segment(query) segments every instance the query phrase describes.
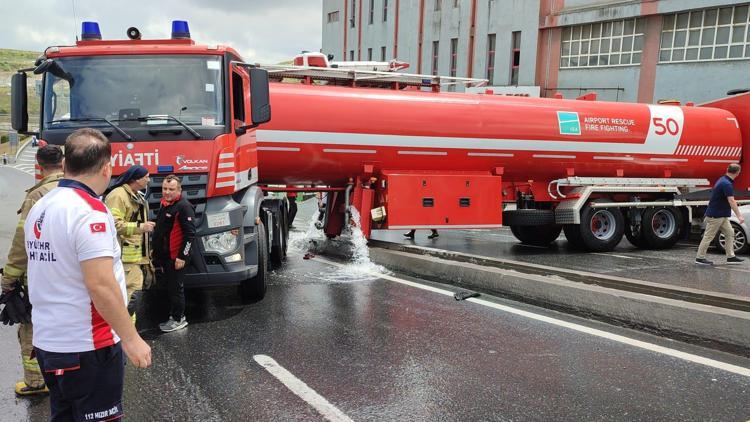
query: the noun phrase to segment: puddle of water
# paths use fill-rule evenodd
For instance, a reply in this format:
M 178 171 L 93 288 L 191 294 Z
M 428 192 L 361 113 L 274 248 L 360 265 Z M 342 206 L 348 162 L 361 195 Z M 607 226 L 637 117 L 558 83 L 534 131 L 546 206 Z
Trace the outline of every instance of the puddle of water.
M 341 268 L 332 268 L 328 271 L 309 275 L 321 281 L 332 282 L 358 282 L 378 279 L 371 273 L 384 274 L 390 274 L 385 268 L 372 262 L 369 256 L 369 250 L 366 239 L 360 228 L 360 216 L 357 210 L 352 206 L 351 217 L 354 222 L 342 235 L 334 239 L 328 239 L 322 230 L 316 228 L 315 224 L 318 220 L 318 212 L 313 213 L 305 229 L 291 231 L 289 235 L 289 254 L 302 255 L 309 253 L 326 256 L 333 256 L 344 259 L 345 266 Z

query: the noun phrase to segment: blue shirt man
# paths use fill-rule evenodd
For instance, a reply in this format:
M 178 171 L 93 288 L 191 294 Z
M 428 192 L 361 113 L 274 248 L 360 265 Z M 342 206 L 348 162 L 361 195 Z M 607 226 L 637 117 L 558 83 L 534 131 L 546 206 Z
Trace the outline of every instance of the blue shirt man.
M 733 184 L 741 169 L 739 164 L 732 163 L 728 166 L 726 174 L 715 183 L 705 215 L 705 230 L 696 256 L 695 263 L 701 265 L 714 265 L 706 257 L 707 249 L 720 230 L 725 237 L 726 264 L 741 264 L 744 260 L 734 256 L 734 230 L 729 220 L 732 210 L 737 216 L 740 224 L 744 224 L 744 218 L 740 212 L 734 197 L 734 189 Z

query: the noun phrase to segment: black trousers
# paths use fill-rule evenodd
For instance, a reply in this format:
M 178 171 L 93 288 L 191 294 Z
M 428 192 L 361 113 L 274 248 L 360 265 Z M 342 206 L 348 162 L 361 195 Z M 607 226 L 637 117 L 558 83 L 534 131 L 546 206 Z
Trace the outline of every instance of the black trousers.
M 88 352 L 70 353 L 49 352 L 38 348 L 34 348 L 39 365 L 43 373 L 44 380 L 50 391 L 51 422 L 70 421 L 101 421 L 117 419 L 123 415 L 122 399 L 124 379 L 124 355 L 120 343 Z
M 167 285 L 170 304 L 170 315 L 174 320 L 179 321 L 184 316 L 185 304 L 184 284 L 183 277 L 186 268 L 179 270 L 175 270 L 174 265 L 174 261 L 167 261 L 164 265 L 164 274 Z

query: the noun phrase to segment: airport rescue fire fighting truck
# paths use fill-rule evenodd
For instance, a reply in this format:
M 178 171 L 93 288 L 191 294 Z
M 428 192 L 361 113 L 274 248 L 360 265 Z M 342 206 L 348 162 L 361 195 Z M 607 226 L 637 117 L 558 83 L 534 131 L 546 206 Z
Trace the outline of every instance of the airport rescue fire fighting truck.
M 84 22 L 82 39 L 73 46 L 49 47 L 33 68 L 20 70 L 12 79 L 13 129 L 28 132 L 26 71 L 42 74 L 40 139 L 59 145 L 76 127 L 98 126 L 113 142 L 112 162 L 115 176 L 133 164 L 143 164 L 154 174 L 147 198 L 156 209 L 163 177 L 172 172 L 183 177 L 184 193 L 198 210 L 198 243 L 186 280 L 186 286 L 239 285 L 247 297 L 263 297 L 268 261 L 283 262 L 287 240 L 287 201 L 264 195 L 272 191 L 327 191 L 329 196 L 323 227 L 327 236 L 337 237 L 350 222 L 352 206 L 361 214 L 360 227 L 367 236 L 372 229 L 509 227 L 520 241 L 537 245 L 550 244 L 564 230 L 568 241 L 590 251 L 610 251 L 625 235 L 638 248 L 670 248 L 700 216 L 709 182 L 723 173 L 728 163 L 744 160 L 750 149 L 750 93 L 743 93 L 699 106 L 660 105 L 599 102 L 590 94 L 579 99 L 506 97 L 486 94 L 440 92 L 443 86 L 483 86 L 485 80 L 330 66 L 326 60 L 304 58 L 301 66 L 263 66 L 247 64 L 229 47 L 200 45 L 191 40 L 186 22 L 174 21 L 171 40 L 143 40 L 135 27 L 128 30 L 129 40 L 102 40 L 96 23 Z M 750 172 L 744 172 L 736 182 L 737 189 L 748 189 Z

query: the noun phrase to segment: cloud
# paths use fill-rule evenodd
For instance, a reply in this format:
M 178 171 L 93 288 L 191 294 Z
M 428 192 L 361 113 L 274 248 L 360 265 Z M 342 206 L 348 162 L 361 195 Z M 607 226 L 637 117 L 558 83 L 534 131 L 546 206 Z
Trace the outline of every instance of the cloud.
M 192 38 L 200 43 L 229 45 L 241 53 L 244 59 L 251 62 L 272 63 L 289 59 L 302 50 L 317 51 L 321 46 L 321 1 L 299 0 L 181 0 L 166 0 L 160 1 L 132 0 L 125 2 L 86 0 L 41 0 L 30 2 L 18 2 L 13 8 L 4 8 L 5 25 L 0 26 L 1 48 L 42 51 L 49 45 L 72 45 L 80 31 L 80 21 L 91 20 L 99 22 L 104 39 L 124 39 L 127 27 L 137 26 L 145 38 L 167 38 L 171 35 L 171 20 L 185 20 L 189 22 Z M 75 21 L 74 18 L 73 3 L 75 3 Z

